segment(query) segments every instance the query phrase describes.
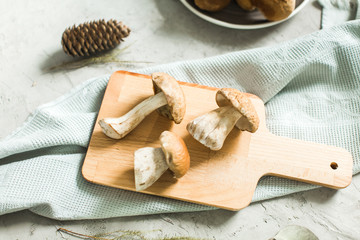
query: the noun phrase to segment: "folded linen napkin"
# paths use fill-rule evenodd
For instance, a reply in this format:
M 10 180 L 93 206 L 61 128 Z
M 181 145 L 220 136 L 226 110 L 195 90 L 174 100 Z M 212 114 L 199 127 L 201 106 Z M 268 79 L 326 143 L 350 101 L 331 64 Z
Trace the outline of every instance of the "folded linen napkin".
M 231 87 L 256 94 L 266 102 L 267 122 L 269 130 L 278 135 L 333 145 L 348 149 L 354 157 L 354 175 L 360 171 L 360 94 L 360 21 L 353 21 L 346 24 L 314 33 L 276 46 L 236 52 L 210 58 L 169 64 L 135 71 L 148 74 L 157 71 L 165 71 L 179 80 L 217 87 Z M 0 142 L 0 215 L 26 209 L 38 214 L 57 219 L 90 219 L 172 212 L 196 211 L 214 209 L 210 207 L 128 191 L 92 184 L 83 179 L 80 169 L 109 75 L 88 80 L 64 96 L 52 102 L 39 107 L 20 128 Z M 265 177 L 260 181 L 252 201 L 258 201 L 314 188 L 316 186 L 275 177 Z

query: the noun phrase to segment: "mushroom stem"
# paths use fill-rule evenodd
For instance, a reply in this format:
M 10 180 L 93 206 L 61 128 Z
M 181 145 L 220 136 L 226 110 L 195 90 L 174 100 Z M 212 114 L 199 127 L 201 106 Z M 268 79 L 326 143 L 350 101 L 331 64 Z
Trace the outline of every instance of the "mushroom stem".
M 120 139 L 127 135 L 131 131 L 148 115 L 158 108 L 159 108 L 167 104 L 166 95 L 162 92 L 157 94 L 146 99 L 134 107 L 134 108 L 124 115 L 118 118 L 105 118 L 100 120 L 99 123 L 104 133 L 109 137 L 115 139 Z
M 141 148 L 134 152 L 134 165 L 135 181 L 136 191 L 140 191 L 144 190 L 150 186 L 160 178 L 165 171 L 169 168 L 167 163 L 165 157 L 164 153 L 161 148 L 144 147 L 146 148 Z
M 158 180 L 167 169 L 171 170 L 175 178 L 182 178 L 188 170 L 190 166 L 190 157 L 186 146 L 183 140 L 174 133 L 167 131 L 161 133 L 159 140 L 161 144 L 161 148 L 146 147 L 136 150 L 134 154 L 134 162 L 135 186 L 137 191 L 141 191 L 151 186 L 154 182 Z
M 187 129 L 192 136 L 197 140 L 204 145 L 208 147 L 212 150 L 217 150 L 221 149 L 226 138 L 237 122 L 242 116 L 237 109 L 231 106 L 223 106 L 225 107 L 220 107 L 201 116 L 197 118 L 192 121 L 187 125 Z

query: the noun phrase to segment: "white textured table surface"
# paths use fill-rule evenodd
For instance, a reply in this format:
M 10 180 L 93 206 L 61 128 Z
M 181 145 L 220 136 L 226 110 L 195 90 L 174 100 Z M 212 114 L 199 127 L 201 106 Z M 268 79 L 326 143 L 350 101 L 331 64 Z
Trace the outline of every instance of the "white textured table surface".
M 132 69 L 175 61 L 202 58 L 239 50 L 272 45 L 319 30 L 321 10 L 316 3 L 311 2 L 294 18 L 280 25 L 260 30 L 250 30 L 246 31 L 226 29 L 206 22 L 190 13 L 181 3 L 175 0 L 142 0 L 132 1 L 118 0 L 98 1 L 80 0 L 46 1 L 0 0 L 0 138 L 4 137 L 18 127 L 37 106 L 52 100 L 65 93 L 75 86 L 91 77 L 108 74 L 120 69 Z M 360 239 L 360 176 L 356 176 L 348 188 L 338 191 L 323 188 L 254 204 L 238 212 L 232 212 L 221 210 L 193 213 L 166 214 L 98 220 L 70 221 L 57 221 L 41 217 L 25 211 L 0 216 L 0 239 L 75 239 L 74 237 L 55 231 L 59 226 L 83 234 L 92 235 L 121 230 L 141 231 L 146 237 L 159 238 L 183 236 L 210 239 L 269 239 L 282 227 L 293 224 L 307 226 L 322 239 Z M 47 68 L 72 59 L 62 52 L 60 43 L 61 35 L 65 28 L 71 25 L 102 18 L 107 19 L 114 18 L 122 21 L 132 29 L 131 35 L 123 42 L 122 47 L 132 44 L 130 48 L 120 56 L 120 60 L 150 62 L 146 63 L 93 65 L 74 70 L 67 70 L 52 72 L 46 71 Z

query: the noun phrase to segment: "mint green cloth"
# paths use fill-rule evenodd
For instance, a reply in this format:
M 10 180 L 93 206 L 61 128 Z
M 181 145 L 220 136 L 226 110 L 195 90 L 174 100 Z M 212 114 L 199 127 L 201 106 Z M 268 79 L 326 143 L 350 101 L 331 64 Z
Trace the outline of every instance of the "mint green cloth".
M 324 30 L 272 47 L 241 51 L 205 59 L 173 63 L 135 71 L 148 74 L 157 71 L 164 71 L 183 81 L 218 87 L 229 87 L 256 94 L 266 102 L 266 115 L 268 127 L 274 134 L 347 148 L 354 156 L 354 175 L 360 171 L 359 141 L 360 123 L 360 21 L 353 21 L 346 24 Z M 87 182 L 82 176 L 80 171 L 86 149 L 109 76 L 104 76 L 88 80 L 64 96 L 52 102 L 39 107 L 28 119 L 25 124 L 0 142 L 0 215 L 26 209 L 38 214 L 57 219 L 90 219 L 172 212 L 196 211 L 214 209 L 210 207 L 123 190 L 98 185 Z M 258 201 L 314 188 L 316 186 L 274 177 L 265 177 L 260 181 L 252 201 Z
M 348 21 L 358 19 L 360 18 L 360 13 L 359 4 L 360 0 L 318 0 L 319 4 L 323 7 L 322 11 L 321 20 L 321 27 L 326 28 L 331 27 L 342 24 Z

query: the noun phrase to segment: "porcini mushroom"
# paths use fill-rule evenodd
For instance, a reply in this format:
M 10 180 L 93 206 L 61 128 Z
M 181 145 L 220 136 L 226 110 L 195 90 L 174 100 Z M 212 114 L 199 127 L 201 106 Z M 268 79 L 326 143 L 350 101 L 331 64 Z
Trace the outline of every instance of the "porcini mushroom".
M 294 11 L 295 7 L 296 0 L 236 0 L 237 4 L 243 9 L 247 11 L 251 11 L 257 8 L 264 16 L 267 20 L 272 21 L 278 21 L 282 20 L 286 18 Z
M 227 88 L 221 88 L 216 94 L 216 101 L 219 107 L 218 108 L 200 116 L 188 123 L 187 128 L 188 132 L 198 141 L 212 150 L 219 150 L 221 149 L 226 138 L 235 125 L 241 130 L 252 132 L 250 133 L 256 132 L 259 126 L 259 118 L 251 101 L 245 94 L 235 89 Z
M 251 11 L 255 9 L 256 7 L 253 5 L 252 0 L 236 0 L 237 4 L 243 9 L 247 11 Z
M 295 8 L 295 4 L 296 0 L 251 0 L 252 4 L 261 11 L 267 20 L 272 21 L 278 21 L 286 18 L 293 12 Z
M 134 162 L 135 184 L 136 190 L 140 191 L 144 190 L 156 182 L 167 169 L 171 170 L 175 178 L 180 178 L 186 174 L 190 166 L 190 157 L 186 146 L 183 140 L 174 133 L 169 131 L 163 131 L 160 136 L 161 148 L 157 148 L 147 147 L 136 150 L 134 154 Z
M 195 5 L 201 9 L 207 11 L 212 12 L 216 12 L 221 10 L 230 4 L 231 0 L 194 0 Z
M 145 117 L 157 109 L 161 115 L 165 116 L 172 120 L 177 124 L 181 122 L 185 114 L 186 106 L 184 93 L 183 93 L 182 89 L 176 80 L 171 76 L 165 73 L 158 72 L 151 74 L 155 95 L 146 99 L 134 107 L 134 108 L 124 115 L 118 118 L 105 118 L 100 120 L 99 123 L 104 133 L 109 137 L 115 139 L 121 139 L 134 129 Z

